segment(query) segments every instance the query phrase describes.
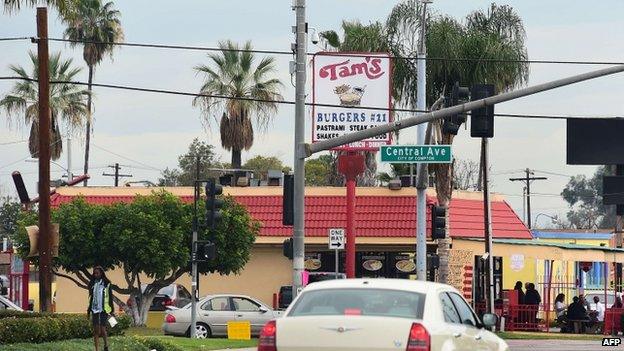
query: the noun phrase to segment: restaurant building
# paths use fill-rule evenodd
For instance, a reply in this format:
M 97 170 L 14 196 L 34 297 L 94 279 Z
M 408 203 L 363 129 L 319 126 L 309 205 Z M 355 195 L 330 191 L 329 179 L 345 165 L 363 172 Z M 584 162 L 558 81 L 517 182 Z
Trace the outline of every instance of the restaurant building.
M 403 188 L 398 190 L 377 187 L 357 189 L 355 225 L 356 229 L 356 275 L 360 277 L 415 278 L 416 220 L 415 216 L 416 192 L 414 188 Z M 221 276 L 217 275 L 201 276 L 200 281 L 200 294 L 219 293 L 238 293 L 254 296 L 269 304 L 280 287 L 292 283 L 292 262 L 282 255 L 282 242 L 292 235 L 292 227 L 282 226 L 282 188 L 278 186 L 259 187 L 225 187 L 224 192 L 246 207 L 252 217 L 263 224 L 251 253 L 251 259 L 239 275 Z M 472 298 L 474 281 L 479 285 L 479 277 L 485 274 L 479 269 L 480 255 L 463 248 L 475 246 L 473 242 L 458 239 L 483 239 L 484 228 L 482 194 L 476 192 L 454 191 L 449 210 L 450 237 L 454 239 L 450 254 L 450 283 L 462 291 L 468 299 Z M 346 224 L 345 212 L 346 204 L 345 189 L 336 187 L 307 187 L 305 196 L 306 216 L 305 221 L 306 269 L 312 272 L 333 272 L 335 268 L 335 252 L 328 249 L 328 232 L 330 228 L 344 228 Z M 88 203 L 107 204 L 132 201 L 137 194 L 146 195 L 159 188 L 125 187 L 66 187 L 58 189 L 52 196 L 52 206 L 59 206 L 81 195 Z M 494 194 L 492 198 L 492 226 L 494 239 L 532 240 L 531 233 L 501 196 Z M 87 309 L 87 293 L 68 279 L 58 277 L 55 303 L 58 312 L 81 312 Z M 505 257 L 497 257 L 495 266 L 497 291 L 510 288 L 513 282 L 505 278 Z M 193 190 L 188 187 L 163 188 L 184 200 L 191 203 Z M 125 284 L 121 271 L 113 271 L 106 274 L 116 283 Z M 427 189 L 427 203 L 437 203 L 435 190 Z M 432 254 L 436 253 L 437 243 L 427 240 L 427 251 Z M 186 274 L 177 281 L 190 289 L 190 277 Z M 339 255 L 339 270 L 344 273 L 344 252 Z M 430 220 L 427 214 L 427 227 L 430 228 Z

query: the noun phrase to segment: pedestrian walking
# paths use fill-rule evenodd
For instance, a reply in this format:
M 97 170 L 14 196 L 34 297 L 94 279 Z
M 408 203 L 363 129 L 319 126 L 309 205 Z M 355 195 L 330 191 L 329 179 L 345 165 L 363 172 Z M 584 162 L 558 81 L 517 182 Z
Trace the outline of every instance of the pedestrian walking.
M 107 330 L 106 326 L 109 316 L 114 316 L 114 311 L 112 291 L 110 282 L 105 275 L 103 268 L 100 265 L 93 268 L 93 277 L 89 284 L 89 303 L 87 313 L 90 317 L 92 321 L 95 351 L 99 351 L 99 338 L 102 337 L 104 341 L 104 346 L 103 351 L 108 351 L 108 345 Z

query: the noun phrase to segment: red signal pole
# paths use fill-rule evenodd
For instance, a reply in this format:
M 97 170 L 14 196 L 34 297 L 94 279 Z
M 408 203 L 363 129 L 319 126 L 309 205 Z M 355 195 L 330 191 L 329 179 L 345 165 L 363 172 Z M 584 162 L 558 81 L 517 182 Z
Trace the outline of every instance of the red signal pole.
M 338 168 L 339 172 L 345 175 L 346 179 L 346 246 L 346 274 L 347 278 L 355 278 L 355 255 L 356 251 L 355 224 L 356 187 L 356 179 L 358 175 L 364 172 L 365 168 L 365 159 L 364 155 L 353 152 L 339 155 L 338 162 Z

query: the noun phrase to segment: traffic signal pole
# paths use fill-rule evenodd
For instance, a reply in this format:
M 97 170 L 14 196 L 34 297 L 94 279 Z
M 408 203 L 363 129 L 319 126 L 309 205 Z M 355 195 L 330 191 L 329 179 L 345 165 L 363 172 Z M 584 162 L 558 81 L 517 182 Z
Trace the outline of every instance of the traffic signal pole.
M 306 80 L 306 55 L 307 39 L 305 13 L 305 0 L 294 0 L 294 4 L 293 9 L 296 14 L 296 24 L 295 28 L 296 40 L 296 51 L 295 104 L 294 163 L 294 175 L 293 186 L 294 190 L 293 203 L 294 220 L 293 235 L 293 298 L 297 296 L 303 287 L 303 279 L 305 247 L 305 168 L 305 104 L 306 94 L 305 90 Z
M 50 213 L 50 133 L 51 119 L 49 102 L 49 67 L 48 34 L 47 8 L 40 6 L 37 10 L 37 40 L 39 73 L 38 78 L 38 102 L 39 151 L 38 156 L 39 162 L 39 228 L 40 234 L 38 242 L 39 260 L 39 290 L 40 312 L 51 312 L 51 283 L 52 273 L 51 269 L 52 259 L 50 249 L 51 234 Z
M 414 117 L 410 117 L 387 124 L 374 127 L 333 138 L 296 148 L 296 159 L 303 159 L 321 151 L 329 150 L 333 148 L 388 133 L 394 132 L 421 124 L 442 119 L 450 116 L 512 100 L 569 85 L 593 79 L 618 73 L 624 72 L 624 65 L 618 65 L 561 79 L 529 87 L 458 105 L 438 110 L 425 113 Z
M 487 256 L 487 273 L 486 278 L 487 300 L 487 313 L 494 313 L 495 309 L 494 302 L 494 289 L 493 266 L 493 254 L 492 250 L 493 246 L 492 237 L 491 208 L 490 189 L 488 169 L 489 167 L 489 139 L 486 137 L 482 137 L 482 157 L 483 161 L 482 165 L 483 181 L 484 213 L 485 245 L 485 252 Z
M 426 241 L 426 193 L 427 183 L 418 181 L 416 185 L 417 190 L 416 209 L 417 219 L 416 242 L 416 255 L 417 279 L 422 281 L 426 280 L 427 273 L 426 256 L 427 252 Z M 417 109 L 421 111 L 426 111 L 426 39 L 425 35 L 426 31 L 426 10 L 427 2 L 423 2 L 422 17 L 420 22 L 421 28 L 418 53 L 417 70 Z M 425 136 L 427 125 L 428 124 L 424 123 L 417 126 L 417 144 L 422 146 L 425 142 Z M 427 167 L 420 163 L 417 169 L 417 175 L 419 179 L 426 179 Z M 410 176 L 410 182 L 412 181 Z
M 198 208 L 197 208 L 200 195 L 199 181 L 200 175 L 200 158 L 199 154 L 196 158 L 196 175 L 194 185 L 194 210 L 192 227 L 193 233 L 192 232 L 191 255 L 191 276 L 192 296 L 191 307 L 191 330 L 189 334 L 191 338 L 196 338 L 197 306 L 197 301 L 199 297 L 198 283 L 196 243 L 198 239 Z

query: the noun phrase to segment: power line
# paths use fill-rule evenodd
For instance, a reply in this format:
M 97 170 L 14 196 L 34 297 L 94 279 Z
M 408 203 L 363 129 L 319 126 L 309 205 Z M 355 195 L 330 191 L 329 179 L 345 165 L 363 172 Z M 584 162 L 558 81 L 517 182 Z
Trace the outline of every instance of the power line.
M 14 141 L 10 142 L 6 142 L 0 143 L 0 146 L 12 145 L 26 142 L 29 140 L 25 139 L 23 140 Z
M 3 37 L 5 38 L 0 38 L 0 42 L 7 41 L 16 41 L 32 39 L 29 37 Z
M 277 104 L 294 105 L 295 101 L 287 100 L 259 99 L 258 98 L 240 97 L 210 94 L 195 93 L 176 90 L 172 90 L 156 88 L 148 88 L 115 84 L 91 83 L 93 87 L 116 89 L 151 93 L 166 94 L 193 97 L 205 97 L 217 99 L 238 100 L 245 101 L 275 103 Z M 552 115 L 511 114 L 507 113 L 495 113 L 494 115 L 498 117 L 524 118 L 533 119 L 561 119 L 559 120 L 592 118 L 599 119 L 613 119 L 624 118 L 624 116 L 574 116 Z M 387 110 L 387 106 L 380 107 L 368 106 L 346 106 L 334 104 L 313 103 L 307 102 L 305 106 L 329 107 L 342 108 L 354 110 Z M 432 112 L 427 110 L 392 108 L 391 111 L 396 112 L 406 112 L 413 113 L 418 112 L 423 113 Z M 50 81 L 51 84 L 73 84 L 86 86 L 90 83 L 78 81 Z M 30 78 L 10 76 L 3 76 L 0 80 L 16 80 L 37 81 L 36 79 Z
M 48 38 L 49 41 L 89 44 L 103 44 L 132 47 L 184 50 L 225 52 L 241 52 L 271 54 L 282 55 L 294 55 L 293 51 L 279 50 L 240 49 L 234 49 L 214 47 L 195 46 L 164 44 L 134 43 L 124 42 L 105 42 L 81 40 L 74 40 L 58 38 Z M 516 63 L 539 64 L 559 64 L 582 65 L 617 65 L 624 64 L 624 62 L 592 61 L 564 60 L 520 60 L 498 59 L 468 58 L 419 57 L 415 56 L 402 56 L 390 55 L 387 57 L 392 59 L 413 60 L 440 61 L 463 62 L 475 61 L 486 63 Z M 373 54 L 381 54 L 379 53 L 360 54 L 356 53 L 341 53 L 345 56 L 360 57 L 369 57 Z M 317 55 L 317 53 L 310 52 L 306 55 L 311 56 Z M 335 52 L 336 55 L 340 55 L 340 52 Z
M 95 147 L 101 150 L 111 154 L 140 165 L 147 167 L 152 170 L 161 171 L 163 170 L 144 163 L 127 157 L 114 152 L 106 149 L 100 146 L 93 144 L 91 144 Z
M 539 170 L 534 170 L 535 172 L 558 176 L 570 178 L 575 177 L 571 175 L 554 172 Z
M 81 44 L 102 44 L 131 47 L 183 50 L 200 51 L 225 52 L 241 52 L 267 54 L 282 55 L 294 55 L 293 51 L 281 50 L 241 49 L 234 49 L 215 47 L 168 44 L 142 43 L 130 42 L 107 42 L 84 40 L 75 40 L 59 38 L 48 38 L 48 41 Z M 470 62 L 493 63 L 513 63 L 536 64 L 555 64 L 578 65 L 619 65 L 624 64 L 624 62 L 612 61 L 601 61 L 591 60 L 587 61 L 573 60 L 547 60 L 543 59 L 529 60 L 494 59 L 474 58 L 457 58 L 429 57 L 405 56 L 389 55 L 388 58 L 403 60 L 424 60 L 434 62 L 438 61 L 455 62 Z M 8 38 L 0 38 L 1 41 L 30 40 L 34 42 L 41 39 L 34 37 L 10 37 Z M 368 54 L 348 53 L 341 53 L 345 56 L 360 57 L 369 57 L 373 54 L 382 54 L 384 53 L 372 53 Z M 314 56 L 319 53 L 307 52 L 306 56 Z M 340 51 L 335 54 L 340 55 Z

